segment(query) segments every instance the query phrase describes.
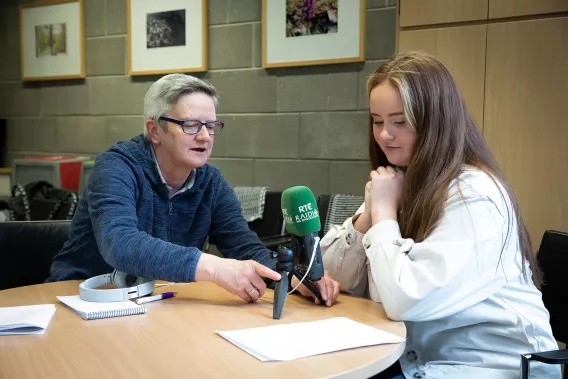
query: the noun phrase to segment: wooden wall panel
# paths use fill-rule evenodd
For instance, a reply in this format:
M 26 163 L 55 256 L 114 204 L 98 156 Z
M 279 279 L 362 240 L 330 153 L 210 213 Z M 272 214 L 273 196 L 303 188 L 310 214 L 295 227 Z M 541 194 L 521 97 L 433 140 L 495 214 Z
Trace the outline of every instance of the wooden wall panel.
M 568 11 L 568 0 L 489 0 L 489 19 L 519 16 L 542 14 Z
M 398 48 L 399 52 L 418 50 L 424 51 L 433 55 L 442 61 L 448 68 L 454 77 L 465 99 L 468 109 L 481 131 L 483 127 L 483 108 L 486 38 L 486 25 L 476 25 L 474 26 L 452 27 L 437 29 L 429 29 L 413 31 L 403 31 L 399 32 Z
M 404 27 L 422 25 L 458 22 L 487 19 L 488 11 L 488 0 L 400 0 L 400 26 Z
M 533 248 L 537 249 L 545 229 L 568 230 L 568 28 L 568 17 L 492 24 L 487 29 L 487 62 L 486 66 L 484 124 L 485 135 L 496 156 L 519 199 L 524 217 L 533 241 Z

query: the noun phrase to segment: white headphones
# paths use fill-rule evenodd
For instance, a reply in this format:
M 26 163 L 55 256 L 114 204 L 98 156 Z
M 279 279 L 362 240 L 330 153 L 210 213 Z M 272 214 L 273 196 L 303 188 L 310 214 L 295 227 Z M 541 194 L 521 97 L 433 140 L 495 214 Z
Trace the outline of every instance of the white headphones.
M 80 293 L 80 298 L 86 301 L 97 302 L 116 302 L 123 301 L 147 295 L 153 292 L 155 287 L 155 281 L 151 279 L 142 277 L 138 277 L 115 270 L 111 273 L 97 276 L 86 280 L 79 285 Z M 117 289 L 97 289 L 97 287 L 112 284 L 118 287 Z

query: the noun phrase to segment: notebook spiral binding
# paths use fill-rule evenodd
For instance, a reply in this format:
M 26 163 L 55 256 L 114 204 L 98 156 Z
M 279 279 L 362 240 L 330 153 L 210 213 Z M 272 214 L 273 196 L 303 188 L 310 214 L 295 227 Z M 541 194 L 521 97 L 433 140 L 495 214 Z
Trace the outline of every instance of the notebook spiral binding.
M 89 320 L 107 318 L 125 316 L 146 313 L 146 307 L 140 307 L 142 308 L 121 309 L 117 310 L 103 311 L 90 312 L 86 314 L 86 319 Z

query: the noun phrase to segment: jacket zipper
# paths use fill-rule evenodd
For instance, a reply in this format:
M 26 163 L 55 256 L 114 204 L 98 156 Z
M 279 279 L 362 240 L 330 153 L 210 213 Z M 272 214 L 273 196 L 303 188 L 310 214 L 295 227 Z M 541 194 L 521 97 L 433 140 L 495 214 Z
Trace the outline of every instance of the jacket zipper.
M 172 203 L 170 199 L 169 204 L 169 214 L 171 217 L 172 213 Z

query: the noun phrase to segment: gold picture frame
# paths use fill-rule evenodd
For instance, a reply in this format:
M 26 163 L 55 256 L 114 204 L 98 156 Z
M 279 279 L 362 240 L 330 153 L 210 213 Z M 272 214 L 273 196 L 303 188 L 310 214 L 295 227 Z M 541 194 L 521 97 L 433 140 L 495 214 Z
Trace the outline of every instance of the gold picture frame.
M 83 0 L 50 0 L 36 3 L 20 4 L 19 9 L 21 76 L 22 81 L 39 81 L 77 79 L 82 79 L 86 77 L 84 22 L 83 16 L 84 8 Z
M 127 0 L 127 18 L 128 74 L 132 76 L 169 74 L 176 73 L 202 72 L 207 70 L 207 0 L 171 0 L 167 1 L 143 0 Z
M 365 38 L 366 0 L 312 0 L 307 7 L 304 0 L 262 0 L 262 68 L 269 68 L 317 65 L 359 62 L 365 62 Z

